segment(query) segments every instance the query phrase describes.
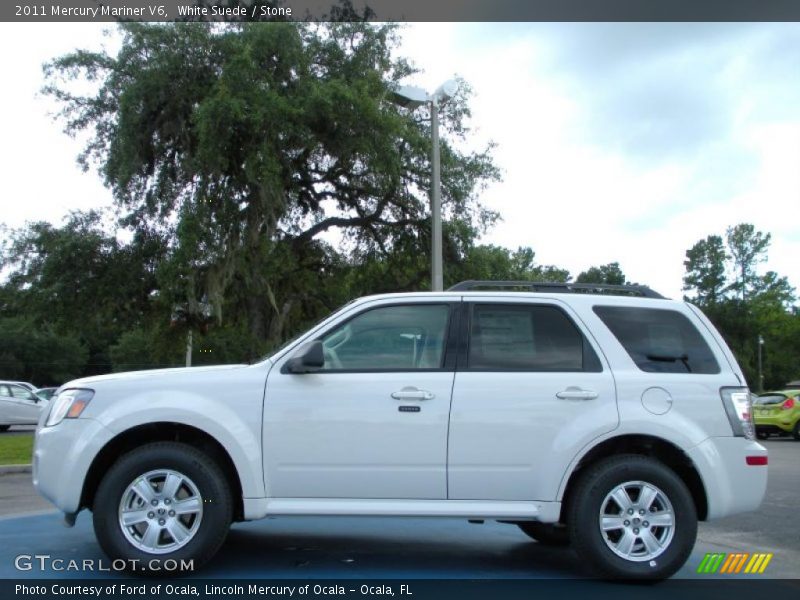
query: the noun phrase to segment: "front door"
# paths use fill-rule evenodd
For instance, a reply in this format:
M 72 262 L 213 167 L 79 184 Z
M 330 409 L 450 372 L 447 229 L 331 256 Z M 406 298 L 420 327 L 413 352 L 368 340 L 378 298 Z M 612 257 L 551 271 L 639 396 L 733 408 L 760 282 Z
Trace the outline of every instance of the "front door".
M 323 342 L 325 365 L 320 371 L 295 375 L 282 368 L 289 356 L 282 358 L 270 372 L 266 387 L 263 437 L 265 478 L 268 496 L 275 498 L 360 498 L 443 499 L 447 497 L 446 459 L 448 421 L 456 351 L 448 342 L 455 327 L 453 298 L 430 296 L 424 303 L 400 304 L 380 300 L 345 313 L 335 324 L 315 337 Z

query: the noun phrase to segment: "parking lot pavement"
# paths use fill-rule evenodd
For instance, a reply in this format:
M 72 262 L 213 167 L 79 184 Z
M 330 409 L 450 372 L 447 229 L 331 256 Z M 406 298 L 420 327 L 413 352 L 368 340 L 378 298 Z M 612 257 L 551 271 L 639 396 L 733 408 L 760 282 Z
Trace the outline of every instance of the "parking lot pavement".
M 53 505 L 37 494 L 31 483 L 31 473 L 16 473 L 14 474 L 0 475 L 0 518 L 10 515 L 18 515 L 22 513 L 39 512 L 45 510 L 55 510 Z
M 568 549 L 551 549 L 532 542 L 515 527 L 488 521 L 482 525 L 471 525 L 462 520 L 294 517 L 235 524 L 220 554 L 198 576 L 228 578 L 577 578 L 585 575 L 576 556 Z M 766 441 L 770 454 L 770 478 L 767 496 L 761 510 L 701 525 L 698 545 L 677 578 L 711 577 L 694 573 L 706 552 L 771 552 L 775 554 L 764 576 L 779 578 L 800 578 L 800 497 L 800 443 L 787 440 Z M 87 577 L 93 574 L 78 572 L 19 572 L 14 569 L 15 555 L 47 553 L 54 558 L 103 559 L 91 529 L 91 514 L 82 512 L 74 529 L 63 528 L 58 513 L 0 519 L 0 577 Z M 17 479 L 18 502 L 24 504 L 25 484 L 32 494 L 29 475 L 0 477 L 0 510 L 6 513 L 5 489 L 10 477 Z
M 800 443 L 790 438 L 772 438 L 761 443 L 767 447 L 769 454 L 769 472 L 767 493 L 759 510 L 700 524 L 698 543 L 695 550 L 706 548 L 703 552 L 767 552 L 775 555 L 768 568 L 772 577 L 800 578 Z

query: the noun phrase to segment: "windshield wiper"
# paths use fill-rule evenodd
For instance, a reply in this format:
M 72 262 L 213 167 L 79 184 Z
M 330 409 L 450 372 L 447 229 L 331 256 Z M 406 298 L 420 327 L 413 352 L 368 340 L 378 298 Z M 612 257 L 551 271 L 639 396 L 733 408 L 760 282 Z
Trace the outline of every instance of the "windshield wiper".
M 645 357 L 649 360 L 657 362 L 674 362 L 681 361 L 685 368 L 687 372 L 692 372 L 688 360 L 688 355 L 684 353 L 684 354 L 677 355 L 661 354 L 662 355 L 654 354 L 649 354 Z

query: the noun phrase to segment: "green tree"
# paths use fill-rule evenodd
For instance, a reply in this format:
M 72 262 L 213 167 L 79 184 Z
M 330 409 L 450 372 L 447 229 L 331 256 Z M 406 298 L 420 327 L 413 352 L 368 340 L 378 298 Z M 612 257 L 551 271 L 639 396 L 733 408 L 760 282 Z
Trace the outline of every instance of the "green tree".
M 742 301 L 746 301 L 748 293 L 752 292 L 755 284 L 757 264 L 766 261 L 768 248 L 771 241 L 771 234 L 756 231 L 754 225 L 747 223 L 742 223 L 727 229 L 726 236 L 728 247 L 733 263 L 733 268 L 735 275 L 735 281 L 729 288 L 738 291 Z
M 52 328 L 37 326 L 32 320 L 22 317 L 0 318 L 0 379 L 8 379 L 29 381 L 41 387 L 61 384 L 82 374 L 86 365 L 88 351 L 75 334 L 56 333 Z
M 726 262 L 729 258 L 722 239 L 719 235 L 710 235 L 699 241 L 686 251 L 686 258 L 684 265 L 686 272 L 683 279 L 684 291 L 693 291 L 695 301 L 701 305 L 715 304 L 721 300 L 726 289 L 727 282 L 726 275 Z
M 624 285 L 627 283 L 626 278 L 618 262 L 614 262 L 596 267 L 591 267 L 586 271 L 580 273 L 576 279 L 576 283 L 612 284 L 613 285 Z
M 568 271 L 552 265 L 540 265 L 535 262 L 535 252 L 530 247 L 520 247 L 513 251 L 504 247 L 493 245 L 474 245 L 466 248 L 463 255 L 453 262 L 452 266 L 447 274 L 448 284 L 451 285 L 462 280 L 508 280 L 564 282 L 568 281 L 570 276 Z
M 104 229 L 104 217 L 98 212 L 81 213 L 75 212 L 69 215 L 62 227 L 57 227 L 45 222 L 32 223 L 22 228 L 9 231 L 0 255 L 0 267 L 8 270 L 7 280 L 0 288 L 0 306 L 4 315 L 24 317 L 36 331 L 76 337 L 89 352 L 88 373 L 107 371 L 110 365 L 108 347 L 125 330 L 150 318 L 156 286 L 155 271 L 165 249 L 161 241 L 139 231 L 130 243 L 124 244 Z
M 800 318 L 794 305 L 796 301 L 795 291 L 786 278 L 772 271 L 759 275 L 757 266 L 766 260 L 771 234 L 757 231 L 750 223 L 727 228 L 726 236 L 727 250 L 721 237 L 712 235 L 697 243 L 686 252 L 684 289 L 695 291 L 694 301 L 703 306 L 705 312 L 722 334 L 733 351 L 752 389 L 759 389 L 758 364 L 759 339 L 765 342 L 762 349 L 764 385 L 766 389 L 782 387 L 786 382 L 800 376 L 800 344 L 796 341 Z M 735 283 L 727 284 L 725 272 L 733 272 Z
M 165 298 L 190 306 L 206 297 L 221 321 L 234 286 L 237 299 L 234 321 L 243 316 L 251 339 L 274 345 L 298 322 L 307 317 L 308 294 L 294 283 L 299 270 L 321 261 L 319 236 L 335 229 L 350 254 L 387 257 L 416 239 L 416 255 L 430 230 L 428 215 L 430 123 L 388 101 L 393 84 L 414 73 L 412 66 L 393 55 L 398 40 L 396 25 L 349 22 L 316 23 L 260 23 L 151 25 L 136 23 L 121 24 L 122 46 L 117 55 L 76 51 L 48 64 L 46 92 L 62 104 L 67 133 L 89 132 L 92 138 L 79 159 L 85 167 L 97 166 L 124 216 L 124 222 L 136 230 L 159 230 L 171 244 L 162 289 Z M 442 148 L 442 195 L 444 214 L 466 219 L 479 229 L 493 218 L 477 201 L 477 191 L 499 175 L 488 149 L 466 154 L 444 141 Z M 443 107 L 444 140 L 461 140 L 467 135 L 469 86 L 463 84 L 459 95 Z M 97 93 L 85 95 L 74 92 L 73 79 L 97 83 Z

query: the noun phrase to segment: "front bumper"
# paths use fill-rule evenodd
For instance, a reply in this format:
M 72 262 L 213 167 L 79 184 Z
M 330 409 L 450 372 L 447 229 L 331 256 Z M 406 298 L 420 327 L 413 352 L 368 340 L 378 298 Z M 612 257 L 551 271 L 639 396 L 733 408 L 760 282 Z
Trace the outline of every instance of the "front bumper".
M 34 486 L 40 494 L 65 513 L 70 514 L 78 511 L 85 478 L 94 459 L 102 448 L 112 439 L 113 433 L 96 420 L 85 418 L 65 419 L 54 427 L 40 427 L 36 433 L 32 466 Z
M 744 512 L 756 510 L 760 506 L 766 491 L 768 471 L 768 465 L 749 465 L 746 457 L 767 457 L 767 450 L 756 442 L 740 437 L 719 437 L 707 439 L 687 452 L 700 473 L 706 492 L 708 503 L 708 520 Z

